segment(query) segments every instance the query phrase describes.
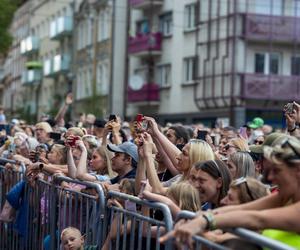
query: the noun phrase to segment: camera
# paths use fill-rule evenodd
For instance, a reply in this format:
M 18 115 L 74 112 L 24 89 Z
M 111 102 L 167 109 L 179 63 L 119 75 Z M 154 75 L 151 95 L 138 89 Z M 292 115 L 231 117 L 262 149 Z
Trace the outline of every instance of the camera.
M 110 114 L 109 119 L 109 121 L 117 121 L 117 118 L 115 114 Z

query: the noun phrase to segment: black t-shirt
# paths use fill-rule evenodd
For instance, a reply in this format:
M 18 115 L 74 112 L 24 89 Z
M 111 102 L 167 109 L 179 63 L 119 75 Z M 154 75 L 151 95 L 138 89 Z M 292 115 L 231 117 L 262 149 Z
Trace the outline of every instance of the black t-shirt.
M 126 178 L 129 179 L 134 179 L 136 175 L 136 168 L 133 168 L 133 169 L 129 171 L 126 175 L 122 177 L 120 176 L 118 176 L 110 180 L 111 182 L 111 184 L 115 184 L 120 182 L 121 180 Z

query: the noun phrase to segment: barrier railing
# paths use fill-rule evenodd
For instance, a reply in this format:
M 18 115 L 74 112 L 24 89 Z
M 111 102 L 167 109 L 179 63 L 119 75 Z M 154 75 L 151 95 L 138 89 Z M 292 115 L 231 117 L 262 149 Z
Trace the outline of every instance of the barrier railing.
M 21 164 L 19 171 L 11 169 L 8 170 L 5 166 L 0 166 L 0 209 L 2 209 L 6 200 L 6 195 L 12 187 L 22 180 L 24 176 L 25 168 Z M 13 222 L 4 222 L 0 221 L 0 249 L 10 249 L 15 250 L 20 249 L 21 243 L 19 238 L 13 227 Z M 16 161 L 3 158 L 0 158 L 0 162 L 4 165 L 4 164 L 9 163 L 15 165 Z
M 100 184 L 89 182 L 84 182 L 66 177 L 57 177 L 55 180 L 55 184 L 60 184 L 64 181 L 70 187 L 62 188 L 61 186 L 55 185 L 54 187 L 52 204 L 55 206 L 51 208 L 49 216 L 51 219 L 55 218 L 57 225 L 52 224 L 50 235 L 51 239 L 51 242 L 55 242 L 52 239 L 56 239 L 56 245 L 51 245 L 51 249 L 58 249 L 59 241 L 57 234 L 61 232 L 61 230 L 69 226 L 77 227 L 85 236 L 85 244 L 101 246 L 103 241 L 104 231 L 105 198 L 104 193 Z M 91 195 L 91 194 L 81 192 L 81 189 L 93 189 L 97 192 Z
M 231 229 L 227 230 L 227 231 L 240 237 L 248 241 L 256 244 L 261 246 L 262 247 L 266 247 L 273 250 L 293 250 L 295 249 L 287 245 L 272 239 L 270 239 L 252 231 L 245 229 L 241 228 L 237 228 L 235 229 Z M 181 219 L 192 219 L 195 217 L 195 213 L 188 211 L 183 211 L 178 214 L 176 221 L 180 220 Z M 194 238 L 196 242 L 199 241 L 204 242 L 202 237 L 198 236 L 194 237 Z M 214 249 L 220 249 L 218 248 L 211 248 Z M 211 242 L 208 243 L 211 244 Z
M 89 182 L 84 182 L 66 177 L 57 177 L 51 182 L 41 179 L 30 182 L 24 181 L 24 170 L 20 167 L 18 171 L 0 166 L 0 204 L 2 209 L 7 196 L 13 197 L 15 201 L 14 206 L 18 208 L 16 220 L 12 222 L 0 222 L 0 249 L 15 250 L 47 249 L 56 250 L 60 248 L 59 234 L 64 227 L 75 226 L 85 235 L 86 244 L 101 247 L 109 235 L 108 249 L 167 249 L 175 249 L 171 239 L 163 245 L 158 242 L 159 237 L 173 229 L 173 221 L 169 208 L 164 204 L 142 200 L 137 197 L 117 192 L 111 191 L 105 196 L 100 184 Z M 294 249 L 284 244 L 268 238 L 249 230 L 238 228 L 229 231 L 238 236 L 263 247 L 275 250 L 291 250 Z M 195 249 L 200 249 L 204 246 L 209 249 L 224 250 L 228 248 L 212 242 L 200 236 L 194 236 L 195 244 Z M 177 219 L 194 219 L 195 213 L 183 211 L 178 215 Z M 117 200 L 123 206 L 107 206 L 109 198 Z M 94 190 L 91 194 L 87 189 Z M 8 162 L 14 164 L 14 160 Z M 64 187 L 60 186 L 63 182 Z
M 107 218 L 106 222 L 110 221 L 110 234 L 115 226 L 115 238 L 110 237 L 109 242 L 109 249 L 153 249 L 157 249 L 163 248 L 167 250 L 173 249 L 172 242 L 168 241 L 165 245 L 160 245 L 159 241 L 159 237 L 165 233 L 171 231 L 173 227 L 173 222 L 170 210 L 165 204 L 151 202 L 144 200 L 142 200 L 137 197 L 113 191 L 109 191 L 106 199 L 116 199 L 125 206 L 123 208 L 115 206 L 108 207 L 106 218 Z M 147 214 L 151 210 L 153 217 L 141 213 L 142 209 Z M 141 210 L 138 210 L 140 206 Z M 154 218 L 159 217 L 161 218 Z

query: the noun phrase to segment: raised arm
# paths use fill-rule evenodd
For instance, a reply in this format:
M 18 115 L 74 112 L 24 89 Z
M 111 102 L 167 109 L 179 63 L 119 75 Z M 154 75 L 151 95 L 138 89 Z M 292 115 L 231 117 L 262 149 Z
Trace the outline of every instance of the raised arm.
M 74 179 L 75 179 L 77 174 L 77 170 L 75 164 L 73 156 L 72 149 L 69 147 L 67 151 L 67 156 L 68 172 L 68 176 Z
M 77 168 L 77 172 L 76 176 L 79 180 L 86 181 L 93 181 L 97 180 L 96 177 L 88 173 L 87 168 L 87 150 L 82 140 L 77 140 L 76 143 L 77 147 L 81 150 L 81 154 L 79 162 Z
M 155 141 L 158 141 L 165 152 L 168 156 L 174 166 L 177 166 L 178 163 L 176 158 L 180 153 L 181 151 L 172 143 L 164 136 L 164 134 L 159 131 L 156 121 L 153 118 L 144 116 L 146 117 L 143 118 L 148 122 L 148 127 L 147 132 L 153 136 L 154 139 L 155 137 Z
M 68 93 L 65 99 L 65 101 L 63 105 L 60 109 L 59 111 L 55 117 L 55 123 L 58 124 L 64 117 L 68 109 L 69 105 L 71 105 L 73 101 L 73 97 L 72 93 Z

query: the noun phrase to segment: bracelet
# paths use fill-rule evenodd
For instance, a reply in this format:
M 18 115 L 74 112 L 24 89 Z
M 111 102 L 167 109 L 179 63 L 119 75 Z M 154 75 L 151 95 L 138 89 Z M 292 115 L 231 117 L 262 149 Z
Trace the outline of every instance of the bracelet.
M 212 231 L 216 229 L 217 228 L 216 223 L 216 221 L 212 213 L 205 213 L 202 215 L 205 220 L 206 220 L 207 224 L 205 229 L 208 230 Z
M 296 124 L 294 127 L 295 128 L 293 128 L 289 130 L 290 129 L 287 130 L 289 133 L 294 132 L 297 128 Z

